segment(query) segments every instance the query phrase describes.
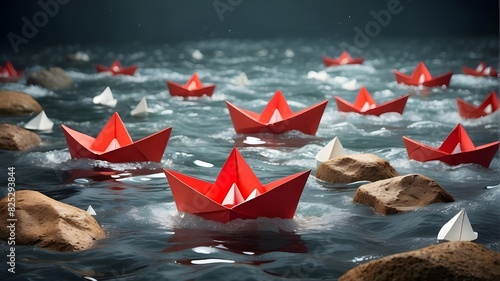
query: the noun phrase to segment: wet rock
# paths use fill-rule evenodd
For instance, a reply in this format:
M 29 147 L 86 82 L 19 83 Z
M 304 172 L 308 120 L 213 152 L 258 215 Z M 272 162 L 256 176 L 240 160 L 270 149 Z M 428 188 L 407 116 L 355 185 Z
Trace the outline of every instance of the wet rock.
M 408 281 L 417 280 L 421 281 L 430 280 L 451 280 L 486 281 L 500 280 L 500 253 L 495 252 L 473 242 L 448 242 L 409 252 L 392 255 L 360 265 L 349 271 L 339 278 L 339 281 L 384 281 L 388 280 L 397 281 Z
M 8 116 L 21 115 L 36 114 L 42 111 L 43 109 L 37 101 L 30 95 L 25 93 L 13 91 L 8 91 L 0 90 L 0 115 L 10 115 Z
M 454 202 L 453 198 L 447 191 L 442 188 L 432 179 L 422 175 L 414 174 L 400 176 L 363 185 L 358 188 L 353 198 L 353 202 L 364 204 L 373 207 L 375 212 L 383 215 L 392 214 L 409 211 L 434 203 L 441 202 Z
M 21 127 L 11 124 L 0 124 L 0 149 L 7 150 L 17 151 L 26 150 L 35 147 L 41 143 L 41 138 L 35 133 Z
M 17 220 L 15 224 L 15 239 L 17 245 L 35 245 L 39 247 L 56 251 L 77 251 L 91 248 L 97 240 L 102 239 L 106 236 L 105 232 L 91 215 L 83 210 L 52 199 L 36 191 L 28 190 L 15 191 L 15 217 Z M 8 215 L 8 197 L 6 196 L 0 200 L 0 217 L 1 221 L 0 234 L 0 238 L 7 239 L 10 234 L 10 230 L 6 227 Z
M 55 90 L 71 88 L 73 86 L 73 82 L 66 74 L 62 68 L 56 67 L 49 67 L 51 68 L 41 70 L 39 71 L 30 73 L 27 79 L 27 85 L 38 85 L 47 89 L 51 90 Z
M 396 171 L 386 160 L 371 154 L 350 154 L 348 155 L 342 155 L 331 159 L 321 164 L 318 168 L 315 175 L 318 179 L 332 183 L 348 183 L 365 180 L 368 181 L 376 181 L 393 177 L 400 175 Z

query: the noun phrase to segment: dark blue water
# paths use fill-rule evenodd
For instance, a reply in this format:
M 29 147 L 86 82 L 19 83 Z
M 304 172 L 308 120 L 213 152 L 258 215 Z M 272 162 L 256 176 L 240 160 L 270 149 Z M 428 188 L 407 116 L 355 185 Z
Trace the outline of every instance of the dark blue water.
M 91 204 L 97 212 L 96 218 L 109 235 L 92 249 L 73 253 L 58 253 L 30 246 L 16 246 L 16 275 L 9 274 L 2 264 L 1 279 L 24 280 L 82 280 L 86 277 L 103 280 L 333 280 L 359 264 L 392 254 L 417 249 L 437 243 L 436 236 L 441 226 L 462 209 L 466 209 L 474 230 L 480 234 L 477 243 L 500 252 L 500 161 L 497 153 L 489 169 L 469 164 L 452 167 L 438 162 L 422 163 L 408 160 L 401 136 L 405 136 L 437 146 L 460 121 L 478 146 L 499 139 L 499 113 L 477 120 L 462 120 L 457 113 L 455 98 L 460 97 L 469 102 L 480 102 L 490 91 L 499 89 L 499 79 L 469 77 L 460 74 L 462 65 L 474 67 L 481 60 L 498 66 L 498 38 L 472 38 L 468 39 L 418 39 L 374 42 L 362 51 L 367 61 L 362 65 L 325 69 L 320 55 L 336 56 L 341 52 L 335 40 L 300 40 L 242 41 L 226 40 L 191 42 L 175 45 L 156 45 L 58 46 L 21 53 L 15 61 L 31 70 L 54 65 L 62 66 L 76 83 L 72 90 L 51 91 L 23 84 L 3 84 L 0 88 L 24 91 L 33 95 L 55 123 L 53 131 L 42 133 L 43 145 L 29 152 L 0 152 L 1 182 L 6 183 L 6 167 L 16 167 L 16 182 L 18 189 L 33 189 L 84 210 Z M 238 147 L 257 175 L 265 183 L 304 170 L 313 169 L 293 220 L 263 219 L 217 223 L 177 212 L 167 181 L 160 173 L 163 167 L 208 180 L 213 181 L 234 145 Z M 400 174 L 419 173 L 433 178 L 455 198 L 455 203 L 435 204 L 404 214 L 380 217 L 368 207 L 351 203 L 355 189 L 327 189 L 313 178 L 316 152 L 335 136 L 339 137 L 347 151 L 353 153 L 372 153 L 388 160 Z M 135 163 L 117 164 L 87 160 L 71 160 L 60 125 L 65 125 L 95 137 L 115 110 L 120 113 L 134 140 L 170 126 L 174 129 L 161 163 Z M 260 111 L 277 89 L 281 89 L 295 112 L 326 99 L 330 100 L 315 137 L 292 131 L 281 135 L 261 134 L 256 136 L 267 142 L 263 146 L 250 146 L 243 143 L 245 136 L 235 134 L 226 105 L 226 100 L 250 110 Z M 411 94 L 403 115 L 389 114 L 378 117 L 339 113 L 333 98 L 336 94 L 352 102 L 363 84 L 379 103 L 407 94 Z M 455 71 L 450 88 L 425 92 L 395 84 L 393 68 L 409 73 L 421 59 L 426 63 L 432 74 Z M 187 100 L 170 97 L 165 80 L 185 82 L 195 70 L 203 82 L 218 84 L 213 97 Z M 133 77 L 114 77 L 94 72 L 95 63 L 110 64 L 117 57 L 124 65 L 139 64 L 138 73 Z M 119 103 L 114 109 L 92 105 L 92 97 L 102 92 L 109 85 Z M 151 111 L 147 118 L 134 118 L 128 113 L 146 95 Z M 64 60 L 66 54 L 77 50 L 87 52 L 93 61 L 87 63 L 71 63 Z M 251 81 L 248 86 L 235 85 L 232 79 L 244 71 Z M 0 121 L 24 125 L 31 117 L 1 117 Z M 109 169 L 123 173 L 116 176 L 100 176 L 95 172 Z M 201 61 L 191 57 L 195 49 L 205 54 Z M 198 166 L 196 160 L 212 163 L 213 167 Z M 6 258 L 6 244 L 2 242 L 2 260 Z

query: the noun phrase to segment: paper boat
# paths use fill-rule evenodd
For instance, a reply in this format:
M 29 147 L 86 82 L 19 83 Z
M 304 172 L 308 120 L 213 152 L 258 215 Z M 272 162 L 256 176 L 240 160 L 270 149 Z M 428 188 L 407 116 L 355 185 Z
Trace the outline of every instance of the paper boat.
M 339 57 L 335 58 L 333 58 L 325 56 L 322 57 L 324 63 L 327 67 L 332 66 L 344 65 L 349 64 L 362 64 L 364 60 L 365 59 L 361 57 L 359 58 L 352 58 L 348 52 L 344 51 Z
M 354 104 L 351 103 L 337 96 L 335 98 L 339 111 L 344 112 L 355 112 L 361 114 L 370 115 L 374 115 L 378 116 L 385 113 L 390 112 L 396 112 L 402 114 L 409 96 L 410 95 L 406 95 L 379 105 L 377 105 L 368 91 L 365 87 L 362 87 L 359 92 Z
M 99 104 L 107 106 L 114 108 L 116 106 L 117 102 L 117 100 L 113 98 L 113 95 L 109 86 L 101 93 L 101 94 L 94 97 L 93 99 L 93 103 L 95 104 Z
M 479 118 L 485 116 L 494 112 L 498 110 L 499 106 L 499 101 L 496 94 L 493 90 L 484 101 L 477 107 L 464 101 L 460 98 L 456 98 L 459 114 L 461 116 L 465 118 Z
M 396 78 L 397 83 L 402 83 L 408 85 L 415 86 L 419 86 L 421 85 L 426 87 L 449 86 L 452 74 L 452 72 L 448 72 L 438 76 L 432 77 L 430 73 L 427 68 L 423 62 L 419 62 L 417 66 L 411 76 L 409 76 L 396 70 L 393 70 Z
M 472 241 L 477 239 L 478 233 L 473 231 L 472 227 L 469 220 L 465 209 L 463 209 L 444 225 L 440 230 L 437 236 L 437 240 L 458 241 Z
M 0 66 L 0 83 L 15 82 L 19 81 L 22 77 L 23 75 L 23 71 L 21 70 L 16 70 L 10 61 L 7 61 L 4 67 Z
M 463 73 L 466 75 L 481 76 L 485 76 L 498 77 L 498 71 L 494 68 L 490 66 L 487 66 L 487 64 L 483 62 L 480 62 L 478 66 L 475 69 L 464 66 L 462 68 Z
M 240 74 L 232 79 L 232 81 L 235 85 L 244 86 L 245 86 L 250 84 L 249 80 L 245 72 L 241 72 Z
M 143 97 L 133 110 L 130 112 L 131 116 L 140 117 L 144 117 L 148 115 L 148 107 L 146 97 Z
M 46 115 L 44 110 L 32 119 L 24 126 L 26 129 L 33 130 L 51 130 L 54 124 Z
M 86 212 L 89 214 L 94 216 L 97 215 L 95 211 L 91 205 L 90 204 Z
M 177 172 L 165 169 L 165 173 L 171 189 L 178 211 L 193 214 L 207 219 L 225 223 L 235 219 L 253 219 L 261 217 L 292 219 L 304 187 L 309 176 L 310 170 L 291 175 L 267 184 L 262 184 L 237 149 L 234 147 L 214 183 L 209 182 L 182 174 Z
M 331 141 L 317 153 L 315 158 L 316 160 L 316 166 L 318 167 L 323 163 L 335 157 L 347 154 L 344 149 L 340 141 L 336 136 L 332 141 Z
M 73 158 L 87 158 L 112 162 L 143 162 L 147 161 L 160 162 L 167 144 L 172 128 L 170 127 L 134 142 L 131 138 L 127 130 L 118 113 L 115 112 L 96 138 L 84 134 L 62 125 L 71 156 Z
M 171 96 L 194 97 L 200 97 L 204 95 L 211 97 L 213 94 L 216 85 L 212 84 L 208 85 L 203 85 L 200 80 L 197 74 L 195 72 L 189 80 L 188 80 L 186 84 L 182 85 L 178 83 L 171 81 L 167 81 L 167 85 Z
M 499 141 L 494 142 L 476 147 L 461 124 L 458 124 L 446 138 L 439 148 L 432 147 L 422 144 L 403 136 L 403 139 L 409 158 L 415 160 L 422 162 L 437 160 L 441 161 L 450 165 L 457 165 L 467 163 L 475 163 L 488 168 L 499 147 Z
M 113 75 L 126 75 L 133 76 L 138 67 L 137 65 L 127 66 L 129 67 L 124 67 L 120 64 L 119 60 L 115 60 L 109 68 L 105 66 L 100 64 L 96 65 L 96 68 L 97 72 L 109 72 Z
M 263 133 L 268 132 L 278 134 L 288 131 L 297 130 L 306 134 L 315 135 L 328 100 L 319 103 L 303 110 L 293 113 L 281 91 L 278 90 L 274 95 L 260 114 L 240 108 L 227 101 L 226 101 L 236 133 L 241 134 Z

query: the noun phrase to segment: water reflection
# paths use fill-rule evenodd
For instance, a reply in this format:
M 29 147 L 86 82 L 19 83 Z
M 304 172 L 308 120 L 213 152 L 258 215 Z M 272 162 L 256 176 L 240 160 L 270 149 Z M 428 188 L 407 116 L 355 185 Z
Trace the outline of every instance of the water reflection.
M 277 149 L 286 151 L 291 150 L 302 147 L 309 144 L 315 142 L 319 142 L 323 139 L 313 136 L 305 135 L 301 133 L 293 131 L 295 132 L 289 132 L 282 134 L 270 134 L 266 133 L 260 134 L 243 135 L 239 135 L 233 138 L 236 147 L 264 147 Z
M 171 253 L 190 250 L 196 253 L 196 258 L 176 260 L 176 263 L 185 264 L 235 263 L 242 263 L 255 265 L 276 261 L 274 260 L 254 260 L 251 256 L 259 256 L 263 254 L 274 252 L 303 253 L 307 253 L 307 245 L 297 233 L 281 231 L 277 232 L 266 231 L 244 232 L 232 232 L 230 233 L 218 231 L 194 229 L 175 229 L 173 234 L 168 240 L 168 246 L 161 251 L 164 253 Z M 234 255 L 227 256 L 228 252 L 240 255 L 237 261 L 232 259 Z

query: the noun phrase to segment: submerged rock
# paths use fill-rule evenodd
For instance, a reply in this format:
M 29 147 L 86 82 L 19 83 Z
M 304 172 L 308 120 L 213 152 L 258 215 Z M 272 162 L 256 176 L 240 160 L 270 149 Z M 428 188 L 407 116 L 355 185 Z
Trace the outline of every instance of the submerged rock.
M 35 147 L 41 143 L 41 138 L 35 133 L 21 127 L 11 124 L 0 124 L 0 149 L 6 150 L 19 151 L 29 149 Z
M 394 281 L 431 280 L 451 280 L 486 281 L 500 280 L 500 253 L 495 252 L 473 242 L 449 242 L 427 247 L 414 251 L 392 255 L 360 265 L 350 270 L 340 277 L 338 281 L 383 281 L 390 280 Z
M 35 245 L 39 247 L 57 251 L 77 251 L 90 248 L 94 245 L 95 241 L 105 238 L 106 234 L 93 217 L 85 211 L 50 198 L 36 191 L 28 190 L 15 191 L 15 217 L 17 220 L 15 223 L 15 238 L 16 244 L 25 245 Z M 2 226 L 0 228 L 0 238 L 7 239 L 10 234 L 10 229 L 6 227 L 8 215 L 8 197 L 6 196 L 0 200 L 0 217 Z
M 18 115 L 25 115 L 39 113 L 44 109 L 40 105 L 31 95 L 21 92 L 12 91 L 8 91 L 0 90 L 0 115 L 7 115 L 11 116 Z
M 442 188 L 433 180 L 425 176 L 416 174 L 409 174 L 411 175 L 400 176 L 363 185 L 358 188 L 353 198 L 353 202 L 364 204 L 372 207 L 376 213 L 387 215 L 388 214 L 394 214 L 413 210 L 420 207 L 439 202 L 454 202 L 453 198 L 447 191 Z
M 71 88 L 73 86 L 73 82 L 66 74 L 62 68 L 56 67 L 49 67 L 51 68 L 41 70 L 30 74 L 27 79 L 27 85 L 38 85 L 47 89 L 51 90 L 55 90 Z
M 343 155 L 335 157 L 321 164 L 318 168 L 315 175 L 318 179 L 332 183 L 349 183 L 359 181 L 376 181 L 389 178 L 394 177 L 399 175 L 393 167 L 385 160 L 372 154 L 350 154 L 348 155 Z

